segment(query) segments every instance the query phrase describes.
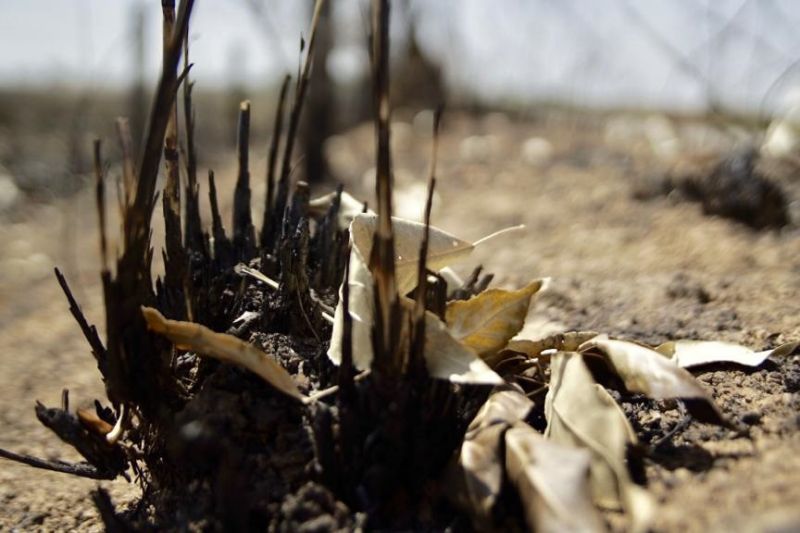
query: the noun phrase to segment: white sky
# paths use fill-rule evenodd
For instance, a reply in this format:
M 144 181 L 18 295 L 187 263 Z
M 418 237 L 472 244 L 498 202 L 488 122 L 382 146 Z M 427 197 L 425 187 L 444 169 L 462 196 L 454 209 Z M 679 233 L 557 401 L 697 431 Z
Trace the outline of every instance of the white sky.
M 800 1 L 784 0 L 411 0 L 413 12 L 420 17 L 420 38 L 424 48 L 444 61 L 448 78 L 455 87 L 490 100 L 512 99 L 527 102 L 550 98 L 578 104 L 696 108 L 706 105 L 708 90 L 725 105 L 754 110 L 778 105 L 795 84 L 800 84 L 800 69 L 792 66 L 800 57 Z M 148 73 L 154 78 L 160 57 L 160 0 L 1 0 L 0 5 L 0 86 L 66 83 L 79 86 L 125 86 L 131 73 L 132 52 L 128 33 L 134 4 L 145 3 L 148 23 Z M 309 0 L 260 0 L 268 9 L 268 19 L 261 18 L 246 6 L 247 0 L 197 0 L 191 27 L 193 77 L 200 85 L 223 86 L 232 78 L 254 85 L 275 80 L 287 69 L 295 70 L 299 35 L 306 25 Z M 335 54 L 331 64 L 341 76 L 360 67 L 366 58 L 362 49 L 365 9 L 361 0 L 331 0 L 339 22 L 338 37 L 347 44 Z M 708 83 L 699 82 L 697 76 L 689 75 L 659 41 L 678 51 Z

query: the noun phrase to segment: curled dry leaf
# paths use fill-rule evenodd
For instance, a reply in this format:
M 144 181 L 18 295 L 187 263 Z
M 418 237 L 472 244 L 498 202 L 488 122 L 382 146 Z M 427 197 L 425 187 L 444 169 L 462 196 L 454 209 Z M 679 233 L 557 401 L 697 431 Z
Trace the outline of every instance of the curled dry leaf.
M 545 438 L 528 425 L 517 423 L 505 433 L 505 464 L 509 479 L 519 494 L 530 530 L 540 532 L 557 532 L 568 531 L 597 532 L 605 530 L 601 517 L 592 503 L 589 475 L 592 455 L 589 450 Z
M 594 501 L 599 505 L 612 509 L 622 508 L 630 514 L 632 521 L 632 530 L 641 531 L 646 529 L 652 514 L 652 502 L 646 491 L 632 482 L 626 464 L 626 455 L 628 446 L 636 443 L 637 439 L 624 414 L 605 389 L 595 383 L 580 354 L 559 351 L 551 360 L 551 384 L 545 400 L 545 414 L 548 424 L 544 435 L 556 443 L 585 448 L 591 452 L 590 483 Z
M 736 344 L 724 342 L 708 341 L 678 340 L 666 342 L 655 348 L 656 351 L 667 357 L 679 367 L 688 368 L 714 363 L 733 363 L 745 366 L 756 367 L 764 363 L 769 357 L 788 355 L 800 348 L 800 342 L 788 343 L 774 349 L 756 352 L 746 347 Z
M 338 227 L 343 230 L 348 228 L 355 216 L 364 212 L 365 203 L 360 201 L 348 193 L 343 191 L 341 197 L 338 213 L 337 222 Z M 309 201 L 309 211 L 316 216 L 322 216 L 326 214 L 335 200 L 337 194 L 335 191 Z M 374 211 L 368 210 L 366 212 L 374 215 Z
M 166 337 L 180 349 L 192 351 L 244 367 L 258 375 L 277 390 L 288 396 L 304 402 L 307 398 L 301 393 L 289 373 L 268 355 L 254 346 L 228 334 L 214 332 L 202 325 L 196 323 L 166 319 L 157 309 L 142 306 L 142 311 L 149 329 Z
M 351 243 L 349 288 L 350 298 L 350 313 L 352 317 L 352 341 L 354 366 L 360 370 L 368 370 L 373 359 L 371 331 L 375 313 L 374 306 L 373 277 L 368 266 L 377 217 L 369 213 L 356 215 L 350 227 Z M 472 349 L 464 346 L 453 338 L 442 321 L 432 313 L 426 313 L 426 342 L 425 355 L 428 372 L 432 377 L 449 380 L 457 383 L 500 384 L 503 380 L 483 362 Z M 411 290 L 416 284 L 419 249 L 424 229 L 424 224 L 394 218 L 395 249 L 397 254 L 396 273 L 399 291 L 403 294 Z M 432 269 L 439 269 L 451 262 L 466 256 L 474 246 L 435 228 L 430 227 L 428 266 Z M 341 343 L 344 324 L 344 310 L 341 300 L 342 292 L 340 287 L 340 301 L 335 311 L 330 347 L 328 351 L 329 359 L 337 365 L 341 362 L 342 347 Z M 405 298 L 401 298 L 402 305 L 412 305 Z
M 483 358 L 491 357 L 508 344 L 511 339 L 522 329 L 533 295 L 545 288 L 549 280 L 548 278 L 534 281 L 524 288 L 514 291 L 498 289 L 489 289 L 467 300 L 456 300 L 448 303 L 445 318 L 452 335 L 465 345 L 473 349 Z
M 457 473 L 463 480 L 465 486 L 466 504 L 473 513 L 480 518 L 485 519 L 489 517 L 492 508 L 501 491 L 503 476 L 502 442 L 506 430 L 525 419 L 533 407 L 533 403 L 523 394 L 513 389 L 507 389 L 492 393 L 471 422 L 467 430 L 458 458 Z
M 531 359 L 535 358 L 549 360 L 549 356 L 555 351 L 577 351 L 579 346 L 585 342 L 597 336 L 598 332 L 588 331 L 570 331 L 568 332 L 553 334 L 538 340 L 512 339 L 497 356 L 488 361 L 491 366 L 503 360 L 516 354 L 521 354 Z
M 392 217 L 396 260 L 395 273 L 398 292 L 402 295 L 412 290 L 417 284 L 418 267 L 420 247 L 426 226 L 422 223 Z M 438 270 L 450 265 L 468 256 L 475 247 L 472 243 L 462 240 L 431 225 L 429 233 L 427 268 L 431 270 Z M 358 249 L 362 256 L 369 259 L 378 219 L 376 215 L 367 213 L 356 215 L 350 227 L 351 240 L 353 247 Z
M 725 425 L 729 425 L 720 412 L 708 393 L 690 373 L 651 348 L 634 342 L 609 339 L 605 336 L 598 336 L 581 345 L 579 349 L 581 353 L 595 353 L 603 356 L 615 374 L 619 376 L 629 391 L 643 394 L 652 399 L 668 399 L 672 398 L 687 400 L 687 410 L 700 421 Z

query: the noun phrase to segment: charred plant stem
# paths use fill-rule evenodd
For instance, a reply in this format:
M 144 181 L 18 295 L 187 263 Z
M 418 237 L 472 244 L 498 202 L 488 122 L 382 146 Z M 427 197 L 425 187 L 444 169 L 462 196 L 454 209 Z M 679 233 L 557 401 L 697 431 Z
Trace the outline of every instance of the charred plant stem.
M 100 251 L 102 270 L 108 271 L 106 220 L 105 195 L 105 185 L 101 154 L 101 140 L 95 139 L 93 144 L 94 169 L 96 184 L 96 203 L 98 214 L 98 218 L 100 238 Z
M 293 150 L 301 118 L 305 96 L 308 88 L 318 25 L 322 8 L 325 0 L 316 0 L 311 25 L 308 43 L 302 69 L 299 73 L 292 107 L 290 115 L 282 164 L 274 210 L 276 217 L 281 218 L 288 201 L 289 185 L 292 163 Z
M 251 195 L 249 173 L 250 106 L 250 101 L 245 101 L 240 104 L 237 142 L 238 164 L 238 175 L 234 195 L 233 218 L 233 241 L 236 255 L 238 259 L 248 259 L 254 254 L 254 231 L 251 216 Z
M 150 115 L 148 131 L 143 150 L 141 163 L 139 167 L 139 178 L 136 185 L 136 195 L 133 201 L 134 208 L 129 211 L 129 217 L 125 217 L 125 250 L 132 248 L 128 245 L 136 241 L 145 241 L 149 239 L 150 225 L 150 216 L 153 210 L 155 199 L 154 195 L 161 156 L 161 148 L 169 120 L 171 115 L 169 111 L 172 107 L 177 87 L 178 78 L 177 69 L 180 60 L 182 43 L 187 31 L 189 19 L 195 0 L 185 0 L 181 4 L 170 43 L 164 55 L 164 62 Z
M 103 374 L 103 365 L 107 355 L 106 350 L 99 336 L 95 327 L 89 324 L 74 297 L 65 278 L 59 269 L 55 267 L 54 271 L 59 284 L 66 297 L 70 307 L 70 311 L 78 324 L 84 336 L 89 344 Z
M 392 184 L 390 142 L 389 63 L 389 0 L 373 0 L 373 38 L 372 43 L 373 81 L 376 146 L 376 193 L 378 208 L 378 223 L 369 263 L 375 280 L 375 291 L 377 318 L 375 325 L 375 365 L 390 376 L 395 375 L 402 367 L 399 345 L 400 315 L 395 277 L 395 265 L 391 202 L 392 194 Z
M 204 240 L 199 208 L 199 187 L 197 179 L 197 159 L 195 141 L 195 120 L 192 99 L 192 91 L 194 84 L 188 80 L 188 75 L 183 84 L 184 124 L 186 140 L 186 166 L 187 180 L 185 192 L 186 214 L 184 233 L 185 243 L 190 250 L 197 251 L 204 251 Z M 189 67 L 189 42 L 187 33 L 184 38 L 184 65 Z
M 117 476 L 102 472 L 92 465 L 84 462 L 80 463 L 69 463 L 57 460 L 47 460 L 24 454 L 20 454 L 0 448 L 0 457 L 13 461 L 37 468 L 51 471 L 64 473 L 97 480 L 112 479 Z
M 260 244 L 263 249 L 270 244 L 270 239 L 274 239 L 272 223 L 272 215 L 274 207 L 275 195 L 275 178 L 277 171 L 278 152 L 283 126 L 283 120 L 287 93 L 291 77 L 286 74 L 281 86 L 270 145 L 269 149 L 267 167 L 267 174 L 266 178 L 267 182 L 264 213 L 260 239 Z

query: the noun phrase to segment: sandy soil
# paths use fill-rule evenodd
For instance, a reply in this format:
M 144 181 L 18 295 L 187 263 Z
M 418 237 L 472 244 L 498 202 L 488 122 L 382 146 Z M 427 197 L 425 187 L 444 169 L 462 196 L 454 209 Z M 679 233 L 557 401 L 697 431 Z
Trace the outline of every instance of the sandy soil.
M 679 338 L 728 340 L 760 349 L 800 338 L 800 236 L 796 225 L 780 232 L 755 232 L 736 222 L 703 216 L 698 205 L 661 198 L 642 203 L 631 196 L 637 185 L 667 167 L 638 138 L 619 145 L 601 118 L 556 114 L 519 123 L 495 113 L 481 118 L 449 117 L 442 141 L 435 225 L 471 240 L 504 227 L 524 223 L 527 230 L 477 249 L 462 274 L 479 262 L 496 275 L 496 285 L 518 285 L 534 277 L 553 276 L 552 291 L 538 300 L 528 320 L 531 335 L 561 329 L 591 329 L 650 342 Z M 74 460 L 77 456 L 35 420 L 33 403 L 58 404 L 63 386 L 70 389 L 73 406 L 104 396 L 92 356 L 72 320 L 51 271 L 53 264 L 62 267 L 90 319 L 102 326 L 94 207 L 90 190 L 65 201 L 21 207 L 0 224 L 0 447 L 50 458 Z M 745 435 L 694 423 L 646 462 L 650 486 L 659 501 L 656 530 L 672 531 L 800 529 L 800 355 L 753 370 L 718 368 L 699 374 L 727 416 L 749 427 Z M 31 469 L 4 461 L 0 465 L 0 529 L 98 529 L 102 527 L 87 494 L 97 483 Z M 421 195 L 412 184 L 427 175 L 429 139 L 423 116 L 403 121 L 402 112 L 394 136 L 399 212 Z M 329 142 L 332 165 L 351 192 L 363 192 L 371 164 L 372 129 L 366 125 Z M 625 406 L 646 444 L 662 436 L 679 420 L 677 405 L 651 402 L 643 407 Z M 135 499 L 137 489 L 124 481 L 105 483 L 117 504 Z M 546 159 L 531 149 L 533 136 L 549 139 L 554 152 Z M 694 132 L 703 126 L 719 146 L 728 146 L 719 132 L 699 123 L 683 129 Z M 798 178 L 783 177 L 795 202 L 800 201 Z M 259 199 L 263 186 L 254 186 L 254 198 Z

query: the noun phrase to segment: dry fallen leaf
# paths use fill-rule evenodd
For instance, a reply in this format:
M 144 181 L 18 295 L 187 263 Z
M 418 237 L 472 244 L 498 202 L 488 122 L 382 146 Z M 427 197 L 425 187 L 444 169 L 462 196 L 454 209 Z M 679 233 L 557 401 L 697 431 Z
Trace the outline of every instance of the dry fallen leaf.
M 546 287 L 549 279 L 535 280 L 524 288 L 516 291 L 510 291 L 499 289 L 489 289 L 467 300 L 456 300 L 448 303 L 445 318 L 452 335 L 464 344 L 475 350 L 483 358 L 489 358 L 507 345 L 523 326 L 530 304 L 532 296 Z
M 355 216 L 364 212 L 365 203 L 360 201 L 348 193 L 343 191 L 341 197 L 337 220 L 338 227 L 343 230 L 347 229 Z M 309 210 L 311 214 L 318 216 L 323 216 L 328 212 L 336 197 L 337 193 L 335 191 L 309 201 Z M 371 210 L 367 210 L 367 213 L 375 214 Z
M 149 329 L 166 337 L 180 349 L 193 351 L 223 361 L 233 363 L 248 369 L 258 375 L 280 392 L 297 400 L 303 401 L 307 398 L 300 392 L 290 374 L 268 355 L 254 346 L 228 334 L 214 332 L 202 325 L 196 323 L 166 319 L 157 309 L 142 306 L 142 311 Z
M 545 433 L 546 437 L 557 443 L 586 448 L 591 452 L 590 483 L 594 500 L 597 504 L 610 509 L 624 508 L 632 517 L 632 530 L 645 531 L 652 513 L 652 503 L 647 492 L 632 483 L 626 465 L 626 455 L 628 446 L 636 443 L 636 437 L 626 418 L 617 404 L 604 388 L 595 383 L 580 354 L 559 351 L 551 360 L 551 383 L 545 401 L 545 413 L 548 423 Z
M 524 420 L 533 407 L 533 403 L 523 394 L 513 389 L 507 389 L 492 393 L 473 419 L 468 428 L 459 454 L 457 467 L 459 476 L 463 477 L 468 507 L 478 516 L 484 519 L 488 518 L 502 487 L 503 473 L 502 443 L 505 432 L 515 424 Z
M 511 357 L 521 354 L 530 359 L 537 359 L 544 362 L 549 361 L 549 356 L 556 351 L 576 351 L 581 344 L 597 336 L 598 333 L 591 331 L 570 331 L 554 334 L 537 340 L 513 339 L 495 356 L 487 359 L 487 363 L 494 368 L 500 362 Z
M 472 384 L 497 385 L 504 383 L 503 379 L 497 374 L 469 347 L 464 345 L 452 336 L 446 324 L 430 311 L 426 311 L 424 356 L 428 373 L 431 377 L 448 380 L 453 383 Z M 400 302 L 408 308 L 413 308 L 413 302 L 404 297 Z
M 666 356 L 679 367 L 688 368 L 713 363 L 732 363 L 752 367 L 758 367 L 771 356 L 778 356 L 791 353 L 796 350 L 800 342 L 788 343 L 771 350 L 756 352 L 746 347 L 736 344 L 724 342 L 710 341 L 679 340 L 666 342 L 655 348 L 656 351 Z
M 609 339 L 605 336 L 598 336 L 581 345 L 579 349 L 581 353 L 596 353 L 604 356 L 610 367 L 622 380 L 628 391 L 643 394 L 653 399 L 671 399 L 696 400 L 699 402 L 687 402 L 687 407 L 692 414 L 701 421 L 728 425 L 708 393 L 690 373 L 651 348 L 634 342 Z
M 358 214 L 350 226 L 352 247 L 351 251 L 349 287 L 350 297 L 350 313 L 352 317 L 352 341 L 354 366 L 360 370 L 368 370 L 373 359 L 371 331 L 375 313 L 374 306 L 373 278 L 368 265 L 377 217 L 370 214 Z M 495 373 L 468 347 L 462 346 L 447 330 L 446 326 L 433 313 L 426 313 L 426 362 L 429 374 L 434 377 L 457 383 L 490 384 L 500 384 L 503 380 Z M 411 290 L 416 284 L 418 255 L 424 224 L 394 218 L 393 222 L 395 235 L 395 248 L 397 256 L 396 271 L 401 295 Z M 474 245 L 455 238 L 431 226 L 430 231 L 428 267 L 433 269 L 442 268 L 448 263 L 469 253 Z M 328 352 L 329 359 L 336 365 L 340 364 L 342 348 L 341 343 L 344 324 L 344 310 L 341 300 L 342 292 L 340 287 L 340 301 L 335 311 L 330 346 Z M 405 286 L 398 280 L 405 279 Z M 407 305 L 405 298 L 400 301 Z M 432 265 L 431 257 L 436 258 Z
M 529 426 L 517 423 L 505 433 L 506 452 L 505 457 L 506 470 L 511 484 L 515 486 L 522 502 L 529 528 L 533 531 L 555 533 L 565 531 L 596 532 L 605 530 L 601 517 L 592 503 L 589 476 L 592 455 L 590 451 L 545 438 Z
M 420 247 L 425 228 L 423 223 L 392 217 L 396 260 L 395 273 L 398 292 L 402 295 L 412 290 L 417 284 L 418 266 Z M 439 270 L 464 258 L 472 252 L 474 245 L 437 228 L 430 226 L 427 265 L 428 270 Z M 377 216 L 368 213 L 356 215 L 350 227 L 351 242 L 365 258 L 369 258 L 372 246 L 374 233 L 377 226 Z

